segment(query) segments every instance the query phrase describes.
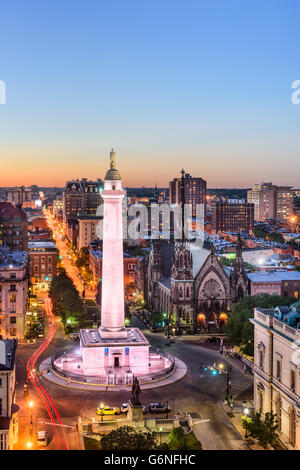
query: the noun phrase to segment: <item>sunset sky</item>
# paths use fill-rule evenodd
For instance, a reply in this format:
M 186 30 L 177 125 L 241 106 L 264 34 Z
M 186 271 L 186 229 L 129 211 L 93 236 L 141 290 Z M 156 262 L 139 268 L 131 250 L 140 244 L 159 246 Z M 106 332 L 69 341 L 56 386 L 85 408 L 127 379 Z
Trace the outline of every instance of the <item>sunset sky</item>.
M 125 186 L 167 186 L 169 180 L 179 175 L 182 167 L 191 174 L 206 179 L 209 187 L 249 187 L 264 180 L 300 187 L 300 106 L 291 103 L 291 83 L 300 78 L 300 2 L 296 0 L 12 0 L 1 3 L 0 52 L 0 78 L 7 86 L 6 105 L 0 105 L 0 186 L 36 184 L 61 187 L 68 178 L 103 178 L 108 165 L 110 148 L 114 147 L 117 153 L 117 164 Z

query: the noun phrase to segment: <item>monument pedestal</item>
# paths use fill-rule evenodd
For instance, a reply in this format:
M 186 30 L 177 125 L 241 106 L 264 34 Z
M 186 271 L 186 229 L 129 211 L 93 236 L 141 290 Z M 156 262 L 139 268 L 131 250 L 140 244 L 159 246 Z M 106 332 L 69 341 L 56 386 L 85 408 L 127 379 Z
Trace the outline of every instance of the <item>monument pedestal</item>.
M 131 401 L 129 401 L 129 407 L 128 416 L 128 420 L 135 426 L 144 426 L 144 419 L 143 410 L 143 406 L 139 405 L 132 405 Z

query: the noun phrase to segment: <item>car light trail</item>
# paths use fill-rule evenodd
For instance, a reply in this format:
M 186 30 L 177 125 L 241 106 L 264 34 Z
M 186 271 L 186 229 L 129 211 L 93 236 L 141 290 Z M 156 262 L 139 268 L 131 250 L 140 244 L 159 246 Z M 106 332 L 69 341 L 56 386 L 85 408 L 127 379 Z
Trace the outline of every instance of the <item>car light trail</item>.
M 69 448 L 62 426 L 62 419 L 58 409 L 56 407 L 52 398 L 40 381 L 38 375 L 35 371 L 35 366 L 37 361 L 41 355 L 48 347 L 55 335 L 56 329 L 56 321 L 52 311 L 50 299 L 46 298 L 46 312 L 49 319 L 49 324 L 51 324 L 47 335 L 44 341 L 28 360 L 27 367 L 27 375 L 33 387 L 41 399 L 47 411 L 52 424 L 56 448 L 58 450 L 68 450 Z M 56 425 L 55 418 L 60 426 L 60 427 Z

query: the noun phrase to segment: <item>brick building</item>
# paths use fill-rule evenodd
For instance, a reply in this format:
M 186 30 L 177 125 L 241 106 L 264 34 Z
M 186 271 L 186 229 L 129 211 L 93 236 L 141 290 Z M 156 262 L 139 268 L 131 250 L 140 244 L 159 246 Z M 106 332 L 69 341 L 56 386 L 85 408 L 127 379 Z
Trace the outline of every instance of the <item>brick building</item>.
M 37 285 L 38 283 L 40 288 L 47 290 L 50 283 L 52 279 L 56 274 L 57 268 L 57 256 L 58 252 L 54 242 L 48 241 L 36 241 L 34 240 L 29 242 L 29 253 L 31 261 L 31 271 L 30 275 L 32 284 Z
M 138 258 L 131 255 L 125 252 L 124 253 L 124 288 L 126 293 L 126 289 L 135 282 L 135 267 L 137 263 Z M 93 282 L 97 285 L 102 278 L 102 250 L 90 250 L 89 266 L 93 274 Z
M 296 271 L 287 271 L 283 270 L 281 271 L 259 271 L 252 273 L 248 273 L 248 278 L 250 281 L 250 294 L 253 295 L 261 294 L 263 293 L 273 295 L 278 295 L 282 297 L 293 297 L 296 299 L 300 299 L 300 272 Z
M 0 202 L 0 246 L 6 246 L 10 248 L 10 250 L 17 251 L 26 251 L 28 247 L 28 227 L 27 218 L 25 212 L 21 209 L 16 207 L 12 204 L 8 202 Z
M 169 204 L 175 204 L 180 205 L 182 201 L 182 185 L 183 187 L 185 204 L 190 204 L 192 207 L 192 218 L 197 216 L 196 209 L 197 205 L 203 205 L 206 209 L 206 195 L 207 183 L 204 179 L 197 177 L 192 177 L 190 174 L 186 173 L 182 169 L 182 178 L 176 178 L 169 182 Z M 204 212 L 205 215 L 205 209 Z
M 240 231 L 252 232 L 254 228 L 254 204 L 250 203 L 236 202 L 238 203 L 218 202 L 213 202 L 211 206 L 212 210 L 211 223 L 211 231 L 215 233 L 226 232 L 242 232 Z

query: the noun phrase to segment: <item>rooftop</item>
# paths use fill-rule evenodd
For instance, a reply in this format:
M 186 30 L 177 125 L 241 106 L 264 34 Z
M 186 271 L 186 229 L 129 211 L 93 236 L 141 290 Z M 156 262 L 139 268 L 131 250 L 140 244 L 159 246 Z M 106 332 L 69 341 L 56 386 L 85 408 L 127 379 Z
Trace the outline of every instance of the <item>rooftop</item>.
M 253 282 L 277 282 L 279 283 L 283 281 L 300 281 L 300 272 L 296 271 L 293 271 L 283 270 L 281 271 L 259 271 L 252 273 L 248 273 L 248 278 Z
M 8 247 L 0 247 L 0 268 L 12 268 L 21 267 L 26 264 L 28 256 L 26 251 L 10 251 Z
M 126 328 L 127 338 L 108 338 L 102 339 L 98 329 L 80 329 L 80 335 L 81 341 L 84 347 L 89 347 L 110 345 L 127 345 L 148 344 L 147 340 L 138 328 Z
M 27 219 L 26 213 L 23 210 L 16 207 L 12 204 L 8 202 L 1 202 L 0 205 L 0 220 L 10 221 L 14 221 L 17 219 L 21 219 L 22 221 L 26 221 Z
M 33 240 L 28 242 L 28 248 L 29 250 L 48 249 L 56 249 L 56 246 L 54 242 L 50 241 L 45 241 Z
M 4 340 L 0 340 L 0 371 L 6 371 L 13 370 L 15 365 L 15 358 L 17 346 L 17 340 L 13 339 L 8 339 Z

